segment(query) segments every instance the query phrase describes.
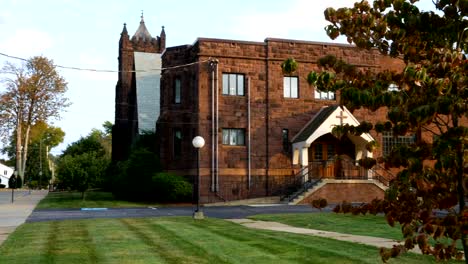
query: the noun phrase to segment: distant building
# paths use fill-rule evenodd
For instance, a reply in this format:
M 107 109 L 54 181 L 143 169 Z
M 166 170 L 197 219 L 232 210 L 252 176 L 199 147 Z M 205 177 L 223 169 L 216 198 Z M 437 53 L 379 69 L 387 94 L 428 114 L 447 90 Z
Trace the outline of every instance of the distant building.
M 413 140 L 411 136 L 405 137 L 382 136 L 374 133 L 336 138 L 330 132 L 335 125 L 346 124 L 357 125 L 361 121 L 385 120 L 385 110 L 374 113 L 363 110 L 350 111 L 346 108 L 338 106 L 339 94 L 321 92 L 308 84 L 306 79 L 309 72 L 318 69 L 317 60 L 326 55 L 333 55 L 355 65 L 359 68 L 378 72 L 387 69 L 401 69 L 402 61 L 381 55 L 375 50 L 368 51 L 360 50 L 351 45 L 268 38 L 263 42 L 257 42 L 199 38 L 194 44 L 165 48 L 165 34 L 163 30 L 159 39 L 136 39 L 144 21 L 133 38 L 129 40 L 125 26 L 120 42 L 119 57 L 119 81 L 116 89 L 116 122 L 113 146 L 115 158 L 122 157 L 137 133 L 139 123 L 135 106 L 138 78 L 134 72 L 137 52 L 152 53 L 148 57 L 162 53 L 162 74 L 160 86 L 155 85 L 153 89 L 160 89 L 160 105 L 156 130 L 158 135 L 161 162 L 166 170 L 192 177 L 196 175 L 196 153 L 191 142 L 197 134 L 205 138 L 206 144 L 201 150 L 201 197 L 203 202 L 213 202 L 270 196 L 284 196 L 292 193 L 293 189 L 303 185 L 308 192 L 293 203 L 306 203 L 312 199 L 325 198 L 331 202 L 351 201 L 360 202 L 383 197 L 387 182 L 393 177 L 391 173 L 379 167 L 368 171 L 356 165 L 360 158 L 381 156 L 394 145 Z M 284 75 L 280 66 L 288 58 L 295 58 L 300 68 L 291 75 Z M 383 146 L 370 153 L 366 148 L 366 143 L 375 139 Z
M 9 188 L 9 186 L 8 182 L 11 176 L 12 176 L 14 172 L 14 168 L 12 168 L 1 163 L 0 164 L 0 180 L 1 180 L 0 184 L 6 185 L 6 188 Z

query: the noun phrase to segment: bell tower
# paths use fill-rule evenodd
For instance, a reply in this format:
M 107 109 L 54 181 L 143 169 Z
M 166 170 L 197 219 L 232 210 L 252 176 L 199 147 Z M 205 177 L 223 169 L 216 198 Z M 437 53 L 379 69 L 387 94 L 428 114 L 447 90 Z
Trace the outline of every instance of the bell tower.
M 135 140 L 139 131 L 139 112 L 145 111 L 144 106 L 138 101 L 138 97 L 145 93 L 146 98 L 149 89 L 154 89 L 150 93 L 157 97 L 157 105 L 151 108 L 159 108 L 159 80 L 155 71 L 151 73 L 157 77 L 154 78 L 153 87 L 139 87 L 138 82 L 139 76 L 139 72 L 146 72 L 140 68 L 149 66 L 142 65 L 141 61 L 146 58 L 152 60 L 158 60 L 161 53 L 165 50 L 166 38 L 164 27 L 162 27 L 160 36 L 152 37 L 145 24 L 144 18 L 142 13 L 139 26 L 132 37 L 129 36 L 126 23 L 124 23 L 119 42 L 118 57 L 118 81 L 116 85 L 115 96 L 115 119 L 113 128 L 112 157 L 112 161 L 119 161 L 124 160 L 128 157 L 131 145 Z M 136 71 L 137 67 L 141 69 Z

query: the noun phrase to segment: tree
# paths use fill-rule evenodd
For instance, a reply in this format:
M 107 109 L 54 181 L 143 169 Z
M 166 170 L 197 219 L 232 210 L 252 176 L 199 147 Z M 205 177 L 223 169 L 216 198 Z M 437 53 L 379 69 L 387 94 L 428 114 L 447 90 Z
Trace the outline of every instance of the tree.
M 58 127 L 49 126 L 43 122 L 38 122 L 31 128 L 30 145 L 25 171 L 25 179 L 30 187 L 38 186 L 42 188 L 47 186 L 52 176 L 49 163 L 51 160 L 49 154 L 49 150 L 59 145 L 63 141 L 65 133 Z
M 107 178 L 105 178 L 107 169 L 110 162 L 110 139 L 106 133 L 96 129 L 93 129 L 89 135 L 74 142 L 66 148 L 61 156 L 58 160 L 57 169 L 57 175 L 58 183 L 61 188 L 66 188 L 81 191 L 84 199 L 84 193 L 88 188 L 104 187 Z
M 28 155 L 31 127 L 40 121 L 45 122 L 53 118 L 58 118 L 62 110 L 69 105 L 68 100 L 65 96 L 67 85 L 65 81 L 56 70 L 52 60 L 38 56 L 30 59 L 23 64 L 19 66 L 9 63 L 2 69 L 14 77 L 8 78 L 4 78 L 3 81 L 5 83 L 6 91 L 0 94 L 0 131 L 4 137 L 7 137 L 15 132 L 16 138 L 16 167 L 23 181 Z
M 367 70 L 361 70 L 331 56 L 324 58 L 319 62 L 323 71 L 308 75 L 308 81 L 324 91 L 341 91 L 341 105 L 346 105 L 351 109 L 365 108 L 374 111 L 381 108 L 387 108 L 387 121 L 372 124 L 364 121 L 359 127 L 342 126 L 335 129 L 342 133 L 360 134 L 373 129 L 378 132 L 391 131 L 396 135 L 415 134 L 415 144 L 394 148 L 389 156 L 376 161 L 385 162 L 385 166 L 399 168 L 399 172 L 386 193 L 384 201 L 375 201 L 371 204 L 352 209 L 362 213 L 383 211 L 389 224 L 400 223 L 405 240 L 404 247 L 396 247 L 390 250 L 381 250 L 383 261 L 417 245 L 426 254 L 431 254 L 439 259 L 462 258 L 456 247 L 456 242 L 461 240 L 464 252 L 467 257 L 468 211 L 465 204 L 467 181 L 466 146 L 468 142 L 467 116 L 468 78 L 468 63 L 465 55 L 468 50 L 468 20 L 466 16 L 468 9 L 468 0 L 435 0 L 434 5 L 439 12 L 421 11 L 415 4 L 416 0 L 374 0 L 371 6 L 367 1 L 356 2 L 353 8 L 326 9 L 324 13 L 330 24 L 326 28 L 327 34 L 333 39 L 341 35 L 346 36 L 349 43 L 353 43 L 360 48 L 378 50 L 382 53 L 402 60 L 405 65 L 404 70 L 378 72 Z M 434 210 L 444 210 L 448 215 L 435 217 Z M 434 245 L 429 244 L 430 239 L 436 240 Z M 337 211 L 344 210 L 342 205 Z

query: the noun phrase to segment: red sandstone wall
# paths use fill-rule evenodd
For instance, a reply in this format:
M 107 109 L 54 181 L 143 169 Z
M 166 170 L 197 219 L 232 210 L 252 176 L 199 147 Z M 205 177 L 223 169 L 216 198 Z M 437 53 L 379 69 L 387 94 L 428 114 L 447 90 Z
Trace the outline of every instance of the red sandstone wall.
M 204 136 L 206 143 L 201 152 L 201 163 L 203 179 L 202 195 L 207 200 L 214 199 L 209 190 L 212 157 L 211 102 L 211 88 L 212 82 L 211 69 L 205 61 L 212 57 L 218 59 L 219 123 L 219 182 L 220 190 L 219 194 L 229 200 L 275 194 L 281 191 L 282 186 L 292 178 L 291 154 L 283 151 L 281 132 L 283 128 L 289 129 L 290 141 L 314 115 L 324 106 L 336 104 L 337 100 L 314 100 L 314 87 L 307 84 L 306 77 L 310 71 L 317 70 L 317 60 L 327 54 L 331 54 L 366 69 L 381 70 L 381 56 L 375 51 L 362 51 L 347 45 L 268 39 L 264 42 L 249 42 L 211 39 L 199 39 L 194 46 L 183 46 L 166 49 L 163 59 L 163 66 L 167 67 L 195 62 L 199 62 L 196 66 L 163 72 L 162 95 L 162 116 L 159 123 L 161 127 L 161 157 L 166 168 L 186 173 L 196 166 L 195 153 L 190 142 L 195 135 Z M 245 75 L 245 87 L 247 87 L 247 78 L 250 78 L 251 114 L 251 156 L 253 187 L 247 189 L 247 146 L 222 146 L 222 128 L 247 128 L 247 96 L 222 96 L 222 72 L 231 73 L 240 73 Z M 295 75 L 299 77 L 299 99 L 283 98 L 283 75 L 280 64 L 289 57 L 294 57 L 299 63 L 299 67 Z M 172 129 L 180 126 L 183 130 L 183 155 L 177 159 L 172 158 Z M 355 112 L 357 119 L 371 121 L 384 120 L 386 111 L 380 110 L 374 113 L 361 110 Z M 182 76 L 182 105 L 172 104 L 173 81 L 177 76 Z
M 380 199 L 384 199 L 384 192 L 382 189 L 371 183 L 328 183 L 318 190 L 299 203 L 302 204 L 310 204 L 314 200 L 321 198 L 326 199 L 328 203 L 340 203 L 344 201 L 351 202 L 371 202 L 374 198 Z

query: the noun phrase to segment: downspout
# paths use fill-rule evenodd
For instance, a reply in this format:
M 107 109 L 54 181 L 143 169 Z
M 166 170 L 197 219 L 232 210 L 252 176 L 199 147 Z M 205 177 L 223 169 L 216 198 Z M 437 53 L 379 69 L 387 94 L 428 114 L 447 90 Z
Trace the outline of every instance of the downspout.
M 266 196 L 270 195 L 269 194 L 269 47 L 268 40 L 266 40 L 266 46 L 265 44 L 266 50 L 266 98 L 265 103 L 266 101 L 265 114 L 265 123 L 266 121 L 265 128 L 266 132 L 265 139 L 265 148 L 266 154 L 265 159 L 266 157 L 265 164 L 265 173 L 266 181 L 265 185 L 266 191 Z
M 215 138 L 215 130 L 214 103 L 215 105 L 214 96 L 215 87 L 214 80 L 214 66 L 213 61 L 210 61 L 211 71 L 211 94 L 212 96 L 211 101 L 212 105 L 211 109 L 212 117 L 211 123 L 212 131 L 211 136 L 212 136 L 211 140 L 212 146 L 211 161 L 211 186 L 210 188 L 213 193 L 215 190 Z
M 248 164 L 248 185 L 247 187 L 249 191 L 251 187 L 251 107 L 250 102 L 251 98 L 250 91 L 250 77 L 248 77 L 247 88 L 247 111 L 248 123 L 247 130 L 248 136 L 247 141 L 248 139 L 248 158 L 247 156 Z
M 215 192 L 219 192 L 219 137 L 219 108 L 219 95 L 218 74 L 218 60 L 216 59 L 215 58 L 214 62 L 216 70 L 216 81 L 215 79 L 216 85 L 216 90 L 215 88 L 216 96 L 216 128 L 215 132 L 216 146 L 216 167 L 215 188 Z

